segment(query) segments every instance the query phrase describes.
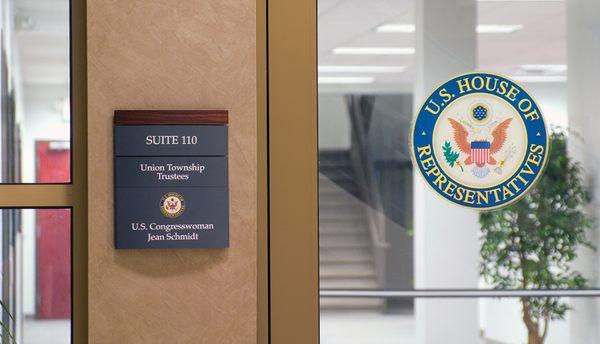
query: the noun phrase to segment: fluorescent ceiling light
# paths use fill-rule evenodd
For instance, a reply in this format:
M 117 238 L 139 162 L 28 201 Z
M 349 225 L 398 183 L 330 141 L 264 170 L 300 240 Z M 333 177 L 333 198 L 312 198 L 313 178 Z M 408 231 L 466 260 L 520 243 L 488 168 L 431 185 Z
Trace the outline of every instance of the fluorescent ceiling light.
M 398 73 L 402 72 L 407 68 L 404 66 L 374 66 L 348 65 L 318 65 L 318 71 L 326 73 L 328 72 L 353 73 L 358 73 L 362 72 L 371 73 Z
M 536 75 L 533 75 L 529 76 L 510 76 L 508 77 L 518 82 L 531 83 L 547 83 L 562 82 L 566 82 L 567 80 L 567 76 L 554 76 Z
M 525 71 L 530 72 L 539 72 L 556 73 L 565 72 L 567 69 L 567 65 L 563 64 L 525 64 L 520 67 L 520 68 Z
M 415 48 L 411 47 L 338 47 L 333 49 L 333 54 L 340 55 L 410 55 L 415 53 Z
M 563 2 L 567 0 L 565 0 L 477 0 L 480 2 Z
M 415 25 L 411 24 L 384 24 L 377 27 L 376 30 L 377 33 L 410 33 L 415 32 Z
M 476 31 L 479 33 L 511 33 L 522 29 L 523 25 L 518 24 L 512 25 L 490 24 L 480 24 L 482 25 L 477 25 Z
M 318 77 L 318 83 L 321 84 L 366 84 L 373 83 L 375 79 L 372 77 Z
M 511 33 L 522 29 L 523 25 L 516 24 L 512 25 L 492 24 L 482 24 L 478 25 L 476 29 L 478 33 Z M 415 32 L 415 25 L 411 24 L 384 24 L 377 27 L 376 30 L 377 33 L 410 33 Z

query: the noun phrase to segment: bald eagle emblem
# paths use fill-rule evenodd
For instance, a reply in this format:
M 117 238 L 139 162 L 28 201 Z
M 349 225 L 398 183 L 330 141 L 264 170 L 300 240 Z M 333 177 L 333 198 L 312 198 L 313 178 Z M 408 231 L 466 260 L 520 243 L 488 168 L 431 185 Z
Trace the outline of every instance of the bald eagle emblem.
M 483 178 L 491 172 L 489 166 L 499 165 L 495 172 L 501 173 L 501 166 L 503 162 L 498 162 L 494 156 L 500 151 L 506 142 L 507 134 L 507 130 L 511 124 L 512 118 L 505 119 L 498 124 L 496 122 L 482 128 L 476 128 L 466 123 L 464 125 L 452 118 L 447 118 L 453 129 L 453 136 L 454 142 L 458 149 L 467 156 L 462 163 L 466 166 L 474 165 L 471 170 L 474 175 L 479 178 Z

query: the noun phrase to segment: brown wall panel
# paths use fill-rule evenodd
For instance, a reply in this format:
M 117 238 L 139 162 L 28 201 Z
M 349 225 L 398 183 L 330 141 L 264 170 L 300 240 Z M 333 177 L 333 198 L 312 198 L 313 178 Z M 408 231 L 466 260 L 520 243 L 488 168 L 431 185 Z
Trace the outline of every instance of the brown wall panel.
M 255 343 L 257 334 L 257 151 L 256 0 L 131 0 L 125 1 L 103 0 L 87 0 L 88 51 L 89 225 L 89 338 L 91 343 Z M 229 109 L 230 248 L 225 250 L 114 250 L 113 238 L 112 117 L 114 109 Z

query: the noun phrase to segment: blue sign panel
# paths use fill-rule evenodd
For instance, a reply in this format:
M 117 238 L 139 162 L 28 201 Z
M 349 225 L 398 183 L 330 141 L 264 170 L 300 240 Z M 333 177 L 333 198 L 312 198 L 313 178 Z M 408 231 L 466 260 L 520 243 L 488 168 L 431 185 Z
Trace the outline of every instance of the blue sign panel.
M 207 187 L 201 188 L 181 187 L 171 188 L 117 188 L 115 196 L 118 204 L 115 212 L 115 219 L 117 226 L 115 242 L 117 248 L 228 248 L 228 192 L 226 187 Z
M 115 171 L 119 171 L 115 175 L 115 187 L 143 187 L 154 186 L 158 187 L 177 186 L 195 187 L 212 186 L 226 187 L 228 182 L 227 177 L 227 157 L 222 156 L 220 157 L 115 157 Z
M 117 125 L 114 130 L 115 138 L 115 156 L 227 156 L 227 126 L 223 125 Z
M 229 214 L 227 146 L 227 126 L 222 124 L 142 125 L 121 125 L 117 124 L 114 129 L 115 137 L 114 143 L 115 221 L 115 246 L 120 249 L 167 248 L 226 248 L 229 244 Z

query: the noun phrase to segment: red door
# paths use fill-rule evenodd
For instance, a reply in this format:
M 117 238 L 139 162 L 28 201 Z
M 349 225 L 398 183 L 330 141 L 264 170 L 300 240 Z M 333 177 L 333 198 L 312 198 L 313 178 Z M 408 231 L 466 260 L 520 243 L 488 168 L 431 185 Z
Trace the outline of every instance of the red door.
M 70 248 L 71 218 L 69 209 L 39 209 L 36 216 L 37 232 L 37 297 L 36 303 L 37 317 L 43 319 L 67 319 L 71 317 L 71 252 Z M 70 182 L 70 149 L 62 142 L 37 141 L 36 146 L 36 179 L 37 183 Z

